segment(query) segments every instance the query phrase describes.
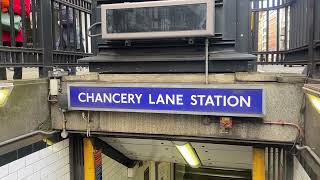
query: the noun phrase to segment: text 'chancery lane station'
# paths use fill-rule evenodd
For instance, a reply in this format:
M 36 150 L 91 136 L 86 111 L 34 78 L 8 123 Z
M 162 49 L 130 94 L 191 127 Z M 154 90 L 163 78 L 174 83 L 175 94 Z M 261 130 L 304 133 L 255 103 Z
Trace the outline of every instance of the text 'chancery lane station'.
M 147 110 L 151 111 L 156 110 L 161 113 L 161 111 L 172 111 L 184 113 L 187 112 L 195 112 L 213 114 L 221 112 L 222 113 L 239 113 L 255 115 L 263 115 L 264 111 L 263 106 L 263 89 L 233 89 L 211 88 L 184 88 L 140 87 L 105 87 L 89 86 L 69 85 L 69 109 L 80 110 L 90 109 L 95 110 L 109 111 L 126 110 L 130 111 Z

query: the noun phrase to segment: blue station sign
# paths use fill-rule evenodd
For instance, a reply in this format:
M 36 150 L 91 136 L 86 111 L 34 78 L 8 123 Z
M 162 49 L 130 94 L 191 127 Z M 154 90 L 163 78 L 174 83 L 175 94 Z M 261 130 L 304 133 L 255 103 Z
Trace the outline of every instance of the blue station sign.
M 68 84 L 68 102 L 69 110 L 81 110 L 104 111 L 138 112 L 165 113 L 185 114 L 208 115 L 215 115 L 253 117 L 261 117 L 265 115 L 264 102 L 264 92 L 263 88 L 249 86 L 242 88 L 234 88 L 210 86 L 194 86 L 182 85 L 178 86 L 166 85 L 157 86 L 151 85 L 138 85 L 134 84 L 130 85 L 107 85 L 70 83 L 72 84 Z

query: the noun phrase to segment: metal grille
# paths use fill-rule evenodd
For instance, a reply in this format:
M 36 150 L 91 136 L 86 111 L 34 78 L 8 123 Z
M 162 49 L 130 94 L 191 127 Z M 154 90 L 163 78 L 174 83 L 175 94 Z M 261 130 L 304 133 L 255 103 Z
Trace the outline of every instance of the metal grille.
M 285 180 L 292 179 L 293 173 L 293 156 L 289 150 L 284 148 L 278 147 L 268 147 L 265 149 L 266 155 L 266 179 L 271 180 Z
M 0 23 L 0 67 L 39 67 L 43 70 L 42 74 L 46 74 L 46 71 L 55 66 L 61 67 L 68 66 L 74 66 L 87 65 L 78 63 L 77 59 L 91 55 L 91 40 L 87 35 L 87 30 L 90 25 L 91 11 L 91 1 L 87 0 L 9 0 L 8 12 L 0 14 L 0 16 L 7 16 L 8 24 Z M 21 18 L 20 24 L 17 18 Z M 20 25 L 20 29 L 15 26 Z M 17 6 L 20 2 L 20 8 Z
M 319 51 L 320 27 L 319 23 L 315 24 L 316 20 L 320 21 L 319 1 L 313 0 L 251 0 L 251 27 L 252 41 L 251 45 L 252 53 L 257 55 L 259 64 L 310 64 L 315 65 L 319 59 Z

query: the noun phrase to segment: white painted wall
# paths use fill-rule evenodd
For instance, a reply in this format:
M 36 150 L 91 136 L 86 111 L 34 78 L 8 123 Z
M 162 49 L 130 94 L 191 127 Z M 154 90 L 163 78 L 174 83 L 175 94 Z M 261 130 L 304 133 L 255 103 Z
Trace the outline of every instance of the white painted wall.
M 61 180 L 69 180 L 70 178 L 69 150 L 69 139 L 62 141 L 43 149 L 24 157 L 5 165 L 0 167 L 0 180 Z
M 294 171 L 293 180 L 311 180 L 311 179 L 306 172 L 296 157 L 294 157 L 294 169 L 293 169 Z
M 103 154 L 102 155 L 102 174 L 103 180 L 143 180 L 144 178 L 144 174 L 145 170 L 149 167 L 149 176 L 150 180 L 152 180 L 156 179 L 155 174 L 155 162 L 153 161 L 145 161 L 141 167 L 137 165 L 132 169 L 134 177 L 128 177 L 128 168 L 107 156 Z M 161 180 L 170 180 L 171 178 L 171 167 L 170 163 L 162 162 L 164 163 L 159 163 L 158 170 L 158 179 Z
M 103 180 L 128 180 L 128 168 L 114 160 L 103 154 L 102 155 L 102 174 Z

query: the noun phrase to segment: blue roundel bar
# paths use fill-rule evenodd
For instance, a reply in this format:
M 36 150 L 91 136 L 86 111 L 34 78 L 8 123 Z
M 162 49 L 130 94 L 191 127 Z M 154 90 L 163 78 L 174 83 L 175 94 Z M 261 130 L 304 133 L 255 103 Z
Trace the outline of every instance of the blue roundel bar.
M 264 116 L 264 92 L 263 88 L 257 88 L 253 87 L 247 88 L 238 88 L 204 87 L 189 86 L 173 87 L 157 87 L 153 86 L 133 87 L 129 85 L 125 86 L 90 84 L 79 84 L 75 83 L 68 85 L 68 96 L 69 110 L 82 110 L 105 111 L 139 112 L 165 113 L 186 114 L 212 115 L 258 117 Z

